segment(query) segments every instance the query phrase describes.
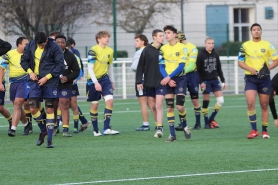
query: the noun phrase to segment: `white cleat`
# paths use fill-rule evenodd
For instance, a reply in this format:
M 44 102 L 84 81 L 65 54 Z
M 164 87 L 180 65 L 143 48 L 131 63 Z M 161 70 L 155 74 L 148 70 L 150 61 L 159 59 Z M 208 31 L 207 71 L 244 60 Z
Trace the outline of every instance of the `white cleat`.
M 95 131 L 94 130 L 93 134 L 95 137 L 102 136 L 102 135 L 98 130 L 97 132 Z
M 267 139 L 270 138 L 270 137 L 267 132 L 262 132 L 262 137 L 263 139 Z
M 155 134 L 154 133 L 154 137 L 159 138 L 160 138 L 164 135 L 163 134 L 162 130 L 157 130 Z
M 190 139 L 191 137 L 191 133 L 189 128 L 188 127 L 187 125 L 184 129 L 184 134 L 186 139 Z
M 107 129 L 103 131 L 103 135 L 115 135 L 119 134 L 119 131 L 114 130 L 110 129 Z

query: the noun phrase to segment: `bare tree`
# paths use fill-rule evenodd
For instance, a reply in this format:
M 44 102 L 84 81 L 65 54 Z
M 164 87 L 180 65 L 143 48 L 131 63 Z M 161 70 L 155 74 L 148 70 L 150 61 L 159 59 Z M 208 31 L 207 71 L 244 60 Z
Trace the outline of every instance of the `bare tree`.
M 65 33 L 68 36 L 72 36 L 78 27 L 76 26 L 76 22 L 82 18 L 88 16 L 91 11 L 92 4 L 90 0 L 55 0 L 50 1 L 42 0 L 0 0 L 0 19 L 2 22 L 3 27 L 0 30 L 7 34 L 24 35 L 29 39 L 32 39 L 35 33 L 39 31 L 44 31 L 48 35 L 51 31 L 58 30 Z
M 117 0 L 116 9 L 117 7 L 117 25 L 124 29 L 127 32 L 138 34 L 139 33 L 143 33 L 146 27 L 151 28 L 153 27 L 154 19 L 156 17 L 161 17 L 161 19 L 168 15 L 167 13 L 171 6 L 177 8 L 180 4 L 180 0 L 123 0 Z M 112 13 L 112 1 L 102 0 L 96 0 L 99 7 L 104 7 L 101 9 L 95 9 L 95 12 L 97 12 L 97 19 L 94 20 L 93 23 L 100 24 L 107 24 L 111 25 L 113 20 Z M 173 16 L 172 14 L 168 16 Z

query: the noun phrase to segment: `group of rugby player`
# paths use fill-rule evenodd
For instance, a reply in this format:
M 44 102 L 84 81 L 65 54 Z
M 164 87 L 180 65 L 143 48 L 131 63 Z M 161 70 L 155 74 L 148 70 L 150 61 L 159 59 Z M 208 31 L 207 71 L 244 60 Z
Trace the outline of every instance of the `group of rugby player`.
M 155 29 L 152 33 L 153 42 L 149 45 L 146 35 L 140 34 L 135 36 L 135 45 L 139 50 L 135 53 L 131 69 L 136 72 L 135 89 L 140 104 L 143 120 L 143 125 L 135 130 L 140 131 L 150 130 L 148 119 L 148 107 L 150 107 L 156 124 L 154 137 L 159 138 L 163 137 L 163 102 L 165 98 L 167 109 L 167 116 L 170 132 L 166 142 L 176 141 L 175 129 L 183 131 L 186 139 L 191 139 L 191 132 L 186 120 L 185 96 L 188 89 L 195 112 L 196 121 L 193 129 L 201 130 L 201 111 L 204 115 L 204 129 L 220 128 L 215 118 L 224 102 L 222 90 L 226 88 L 224 77 L 219 56 L 214 48 L 214 39 L 209 37 L 205 39 L 205 47 L 199 52 L 194 44 L 187 42 L 184 33 L 171 25 L 166 25 L 163 30 Z M 56 32 L 48 38 L 43 32 L 38 32 L 34 40 L 29 42 L 24 36 L 17 39 L 17 49 L 6 52 L 12 47 L 1 40 L 0 79 L 3 83 L 0 87 L 0 112 L 9 122 L 8 135 L 14 137 L 19 120 L 25 125 L 23 134 L 27 135 L 32 132 L 32 116 L 41 130 L 37 144 L 39 146 L 44 143 L 44 139 L 47 134 L 47 148 L 53 148 L 52 135 L 56 135 L 61 117 L 63 126 L 63 136 L 68 137 L 72 136 L 69 132 L 69 108 L 73 109 L 74 133 L 85 131 L 89 124 L 78 107 L 76 98 L 78 94 L 77 80 L 81 78 L 83 74 L 81 58 L 73 47 L 76 43 L 67 43 L 67 37 Z M 249 140 L 259 136 L 256 125 L 256 114 L 255 107 L 256 95 L 258 92 L 262 113 L 262 138 L 270 138 L 267 132 L 268 120 L 268 103 L 271 92 L 271 82 L 269 73 L 262 75 L 262 66 L 266 65 L 266 72 L 278 65 L 278 54 L 271 44 L 261 39 L 261 26 L 255 22 L 251 27 L 252 40 L 245 42 L 240 49 L 238 66 L 245 69 L 245 92 L 248 108 L 248 114 L 252 130 L 248 136 Z M 91 102 L 90 113 L 94 136 L 111 135 L 116 135 L 120 132 L 111 129 L 110 120 L 112 115 L 114 82 L 113 73 L 113 50 L 108 45 L 110 34 L 106 31 L 99 31 L 95 37 L 97 44 L 88 51 L 88 74 L 86 87 L 87 101 Z M 4 106 L 5 87 L 3 76 L 8 65 L 10 69 L 9 79 L 10 83 L 10 98 L 14 106 L 14 111 L 12 116 Z M 105 99 L 104 124 L 102 132 L 98 127 L 98 105 L 101 98 Z M 210 116 L 208 116 L 210 96 L 212 91 L 216 98 L 216 103 Z M 175 127 L 174 108 L 175 104 L 179 114 L 179 125 Z M 199 99 L 199 86 L 203 95 L 203 102 L 202 109 Z M 78 119 L 81 119 L 82 124 L 79 131 L 78 127 Z M 168 43 L 163 45 L 164 34 Z M 41 101 L 45 101 L 45 109 L 41 105 Z M 273 61 L 270 65 L 269 58 Z

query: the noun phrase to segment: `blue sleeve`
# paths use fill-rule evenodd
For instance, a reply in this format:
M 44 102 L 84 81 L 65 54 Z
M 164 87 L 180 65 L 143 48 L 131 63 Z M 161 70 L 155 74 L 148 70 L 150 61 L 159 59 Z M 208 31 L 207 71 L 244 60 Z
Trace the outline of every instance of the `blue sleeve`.
M 159 61 L 160 73 L 162 74 L 163 78 L 167 77 L 168 75 L 165 69 L 165 61 L 163 56 L 163 52 L 160 48 L 159 55 Z
M 174 77 L 183 71 L 184 69 L 185 63 L 180 63 L 178 67 L 169 75 L 171 79 L 172 78 Z
M 21 57 L 21 61 L 20 64 L 22 68 L 26 71 L 27 71 L 29 67 L 32 71 L 33 70 L 33 66 L 31 66 L 31 61 L 30 63 L 31 58 L 31 54 L 30 49 L 31 51 L 31 46 L 32 40 L 30 43 L 25 46 L 24 51 Z
M 168 75 L 165 69 L 165 64 L 159 64 L 160 68 L 160 73 L 162 74 L 163 78 L 167 77 Z
M 2 56 L 2 59 L 0 56 L 0 65 L 1 67 L 6 69 L 9 64 L 9 58 L 7 54 L 6 54 Z
M 51 73 L 53 77 L 59 77 L 59 75 L 63 72 L 65 68 L 64 59 L 64 55 L 62 50 L 57 44 L 53 42 L 51 46 L 52 48 L 53 46 L 53 58 L 55 62 L 55 63 L 54 67 L 50 73 Z
M 241 61 L 245 61 L 245 53 L 243 45 L 242 47 L 241 45 L 240 50 L 238 56 L 238 60 Z
M 88 55 L 88 63 L 90 64 L 94 64 L 96 61 L 96 54 L 94 50 L 89 50 Z

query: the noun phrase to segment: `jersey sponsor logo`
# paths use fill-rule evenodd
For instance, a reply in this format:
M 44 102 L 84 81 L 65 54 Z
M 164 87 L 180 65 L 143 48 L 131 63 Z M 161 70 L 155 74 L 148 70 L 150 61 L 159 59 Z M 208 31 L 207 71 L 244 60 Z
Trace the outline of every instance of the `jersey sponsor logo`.
M 108 54 L 108 58 L 110 58 L 110 54 Z
M 262 53 L 265 53 L 265 49 L 263 47 L 261 50 Z
M 67 95 L 67 92 L 66 91 L 62 91 L 62 95 L 65 96 Z
M 215 70 L 216 70 L 216 58 L 207 58 L 209 59 L 205 59 L 204 64 L 205 62 L 204 67 L 205 65 L 205 72 L 206 70 L 209 74 L 210 73 Z
M 72 90 L 72 94 L 76 94 L 76 90 Z
M 191 51 L 194 53 L 198 52 L 197 51 L 197 49 L 195 48 Z
M 265 86 L 262 90 L 264 91 L 262 92 L 267 92 L 268 90 L 267 86 L 266 88 Z
M 184 53 L 187 53 L 188 51 L 187 47 L 186 49 L 185 47 L 183 50 Z

